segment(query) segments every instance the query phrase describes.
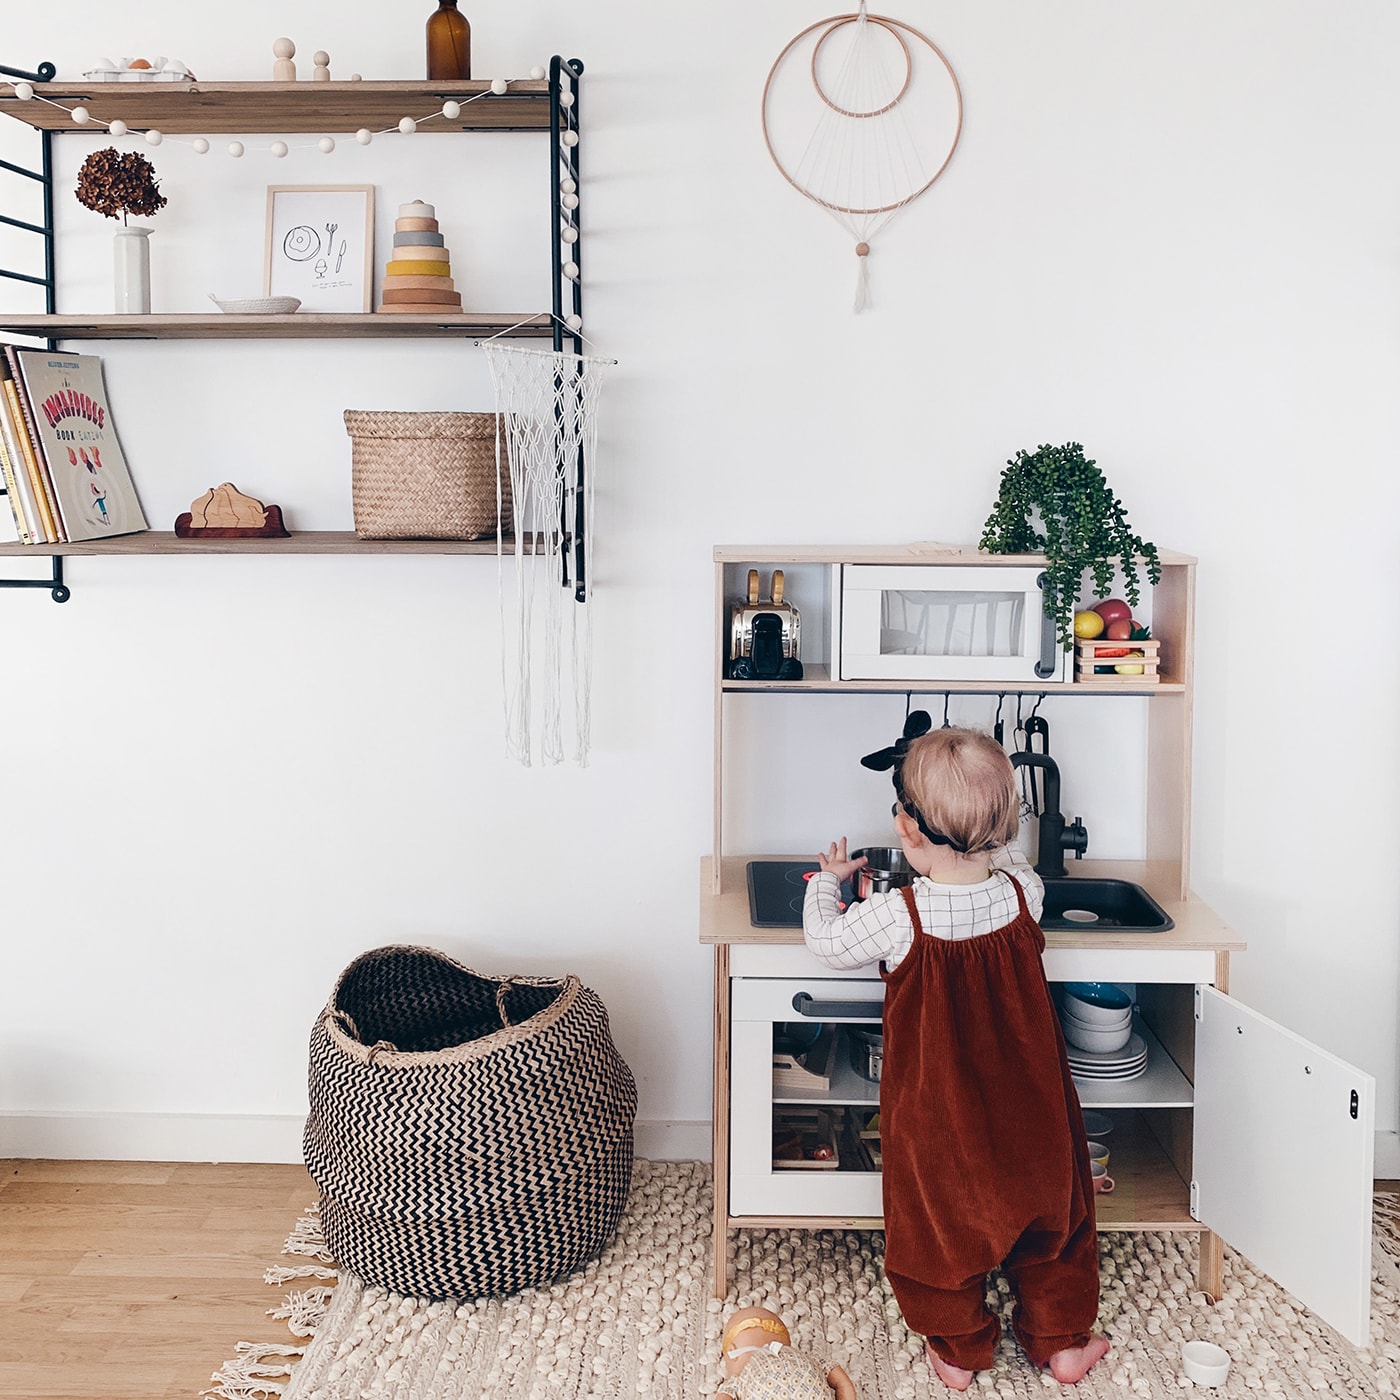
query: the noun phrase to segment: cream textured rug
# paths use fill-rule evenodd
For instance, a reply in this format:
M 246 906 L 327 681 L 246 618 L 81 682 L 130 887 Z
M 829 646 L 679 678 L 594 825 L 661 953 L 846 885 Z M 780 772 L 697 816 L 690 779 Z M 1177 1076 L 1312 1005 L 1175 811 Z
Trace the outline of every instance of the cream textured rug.
M 948 1395 L 922 1358 L 922 1339 L 906 1330 L 881 1270 L 882 1233 L 774 1230 L 733 1233 L 730 1293 L 723 1302 L 710 1298 L 710 1173 L 703 1163 L 638 1162 L 627 1210 L 616 1239 L 601 1258 L 550 1289 L 463 1304 L 427 1303 L 386 1293 L 316 1263 L 267 1271 L 270 1283 L 317 1277 L 276 1310 L 301 1337 L 315 1333 L 306 1348 L 243 1345 L 206 1394 L 234 1400 L 544 1400 L 645 1396 L 660 1400 L 695 1400 L 712 1396 L 722 1375 L 719 1351 L 723 1320 L 736 1306 L 765 1304 L 785 1316 L 798 1348 L 824 1349 L 848 1368 L 862 1400 L 921 1400 Z M 1219 1396 L 1366 1397 L 1400 1395 L 1400 1203 L 1392 1196 L 1377 1200 L 1371 1344 L 1365 1351 L 1353 1347 L 1237 1254 L 1226 1250 L 1225 1297 L 1215 1306 L 1194 1290 L 1195 1236 L 1151 1233 L 1103 1235 L 1100 1326 L 1113 1350 L 1071 1394 L 1115 1399 L 1178 1396 L 1192 1387 L 1179 1373 L 1181 1343 L 1199 1337 L 1224 1346 L 1234 1363 Z M 980 1373 L 969 1396 L 1048 1397 L 1061 1389 L 1033 1367 L 1007 1337 L 992 1371 Z M 311 1256 L 320 1244 L 313 1214 L 300 1222 L 287 1250 Z M 1009 1308 L 1005 1284 L 998 1283 L 994 1304 Z

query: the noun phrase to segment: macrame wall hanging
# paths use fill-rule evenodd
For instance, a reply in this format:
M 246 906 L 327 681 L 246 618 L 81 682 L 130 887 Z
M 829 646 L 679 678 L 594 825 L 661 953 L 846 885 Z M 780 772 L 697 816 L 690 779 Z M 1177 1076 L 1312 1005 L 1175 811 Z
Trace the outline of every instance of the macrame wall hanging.
M 482 342 L 494 386 L 500 426 L 497 444 L 498 522 L 502 516 L 501 470 L 508 464 L 514 519 L 513 542 L 498 523 L 498 561 L 502 651 L 502 679 L 508 753 L 524 765 L 572 762 L 586 767 L 590 748 L 591 598 L 593 488 L 598 402 L 604 369 L 616 361 L 524 346 L 498 339 Z
M 923 32 L 888 16 L 869 14 L 863 0 L 857 12 L 829 17 L 802 30 L 779 54 L 764 86 L 762 113 L 765 142 L 775 165 L 793 187 L 831 215 L 853 237 L 858 269 L 855 312 L 868 305 L 868 260 L 874 238 L 899 213 L 934 184 L 948 166 L 962 131 L 962 97 L 955 73 L 941 50 Z

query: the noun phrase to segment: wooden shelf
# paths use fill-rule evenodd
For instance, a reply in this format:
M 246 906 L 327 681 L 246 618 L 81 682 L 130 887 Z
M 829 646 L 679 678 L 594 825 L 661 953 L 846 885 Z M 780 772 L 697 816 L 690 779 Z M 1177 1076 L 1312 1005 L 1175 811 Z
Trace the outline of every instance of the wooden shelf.
M 495 537 L 477 540 L 389 539 L 362 539 L 350 531 L 299 531 L 286 538 L 235 538 L 179 539 L 171 532 L 149 531 L 101 540 L 57 544 L 27 545 L 11 542 L 0 543 L 0 556 L 47 558 L 54 556 L 224 555 L 494 555 L 498 549 Z M 514 551 L 514 540 L 506 540 L 506 550 Z M 527 541 L 524 553 L 536 552 Z
M 1110 1151 L 1108 1174 L 1115 1180 L 1114 1192 L 1095 1196 L 1097 1226 L 1100 1231 L 1151 1230 L 1198 1231 L 1204 1227 L 1190 1217 L 1188 1185 L 1139 1113 L 1114 1114 L 1114 1131 L 1104 1140 Z
M 1160 683 L 1146 685 L 1127 683 L 1110 685 L 1067 682 L 1045 683 L 954 681 L 943 683 L 873 680 L 847 681 L 831 679 L 829 667 L 821 663 L 804 663 L 804 677 L 800 680 L 721 680 L 721 688 L 726 693 L 759 692 L 783 692 L 862 694 L 892 693 L 918 695 L 967 694 L 1041 695 L 1078 694 L 1146 696 L 1183 693 L 1186 685 L 1178 679 L 1164 677 Z
M 1132 1028 L 1145 1042 L 1148 1057 L 1146 1070 L 1136 1078 L 1124 1080 L 1103 1080 L 1076 1077 L 1074 1081 L 1082 1107 L 1086 1109 L 1112 1109 L 1126 1107 L 1149 1108 L 1190 1108 L 1194 1100 L 1193 1087 L 1172 1059 L 1154 1033 L 1137 1016 Z
M 549 337 L 550 317 L 545 314 L 517 313 L 406 314 L 297 312 L 289 315 L 183 314 L 135 315 L 17 315 L 0 313 L 0 332 L 55 339 L 246 339 L 491 337 L 509 330 L 516 337 Z
M 93 132 L 94 127 L 75 124 L 65 107 L 86 104 L 102 123 L 121 118 L 134 132 L 155 129 L 168 134 L 249 133 L 350 133 L 366 127 L 377 133 L 394 129 L 405 115 L 421 122 L 420 133 L 471 131 L 547 131 L 549 124 L 549 83 L 542 79 L 511 81 L 507 94 L 490 94 L 490 81 L 342 81 L 161 83 L 108 81 L 34 83 L 36 98 L 20 101 L 9 84 L 0 89 L 0 112 L 38 130 Z M 451 121 L 441 116 L 441 105 L 449 99 L 463 104 L 460 115 Z

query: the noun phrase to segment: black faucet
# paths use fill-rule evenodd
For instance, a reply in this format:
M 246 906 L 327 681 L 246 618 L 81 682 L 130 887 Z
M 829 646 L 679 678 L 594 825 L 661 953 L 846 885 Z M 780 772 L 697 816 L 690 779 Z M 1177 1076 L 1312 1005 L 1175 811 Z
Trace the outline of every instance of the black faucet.
M 1060 809 L 1060 772 L 1055 760 L 1045 753 L 1018 751 L 1010 755 L 1013 768 L 1028 767 L 1042 769 L 1044 776 L 1044 795 L 1043 808 L 1039 815 L 1037 860 L 1033 868 L 1041 877 L 1065 877 L 1064 850 L 1073 850 L 1077 860 L 1087 851 L 1088 835 L 1081 818 L 1076 818 L 1068 828 Z

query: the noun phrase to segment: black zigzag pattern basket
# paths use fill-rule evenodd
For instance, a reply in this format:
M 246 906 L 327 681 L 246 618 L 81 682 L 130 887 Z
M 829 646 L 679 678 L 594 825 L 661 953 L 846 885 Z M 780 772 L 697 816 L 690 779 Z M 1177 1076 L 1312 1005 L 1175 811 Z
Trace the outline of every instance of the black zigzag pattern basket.
M 484 1297 L 547 1284 L 599 1254 L 615 1233 L 631 1180 L 636 1093 L 633 1076 L 611 1040 L 606 1008 L 577 978 L 487 978 L 433 948 L 393 946 L 367 952 L 346 967 L 312 1032 L 305 1162 L 321 1193 L 321 1217 L 328 1248 L 342 1265 L 372 1284 L 426 1298 Z

